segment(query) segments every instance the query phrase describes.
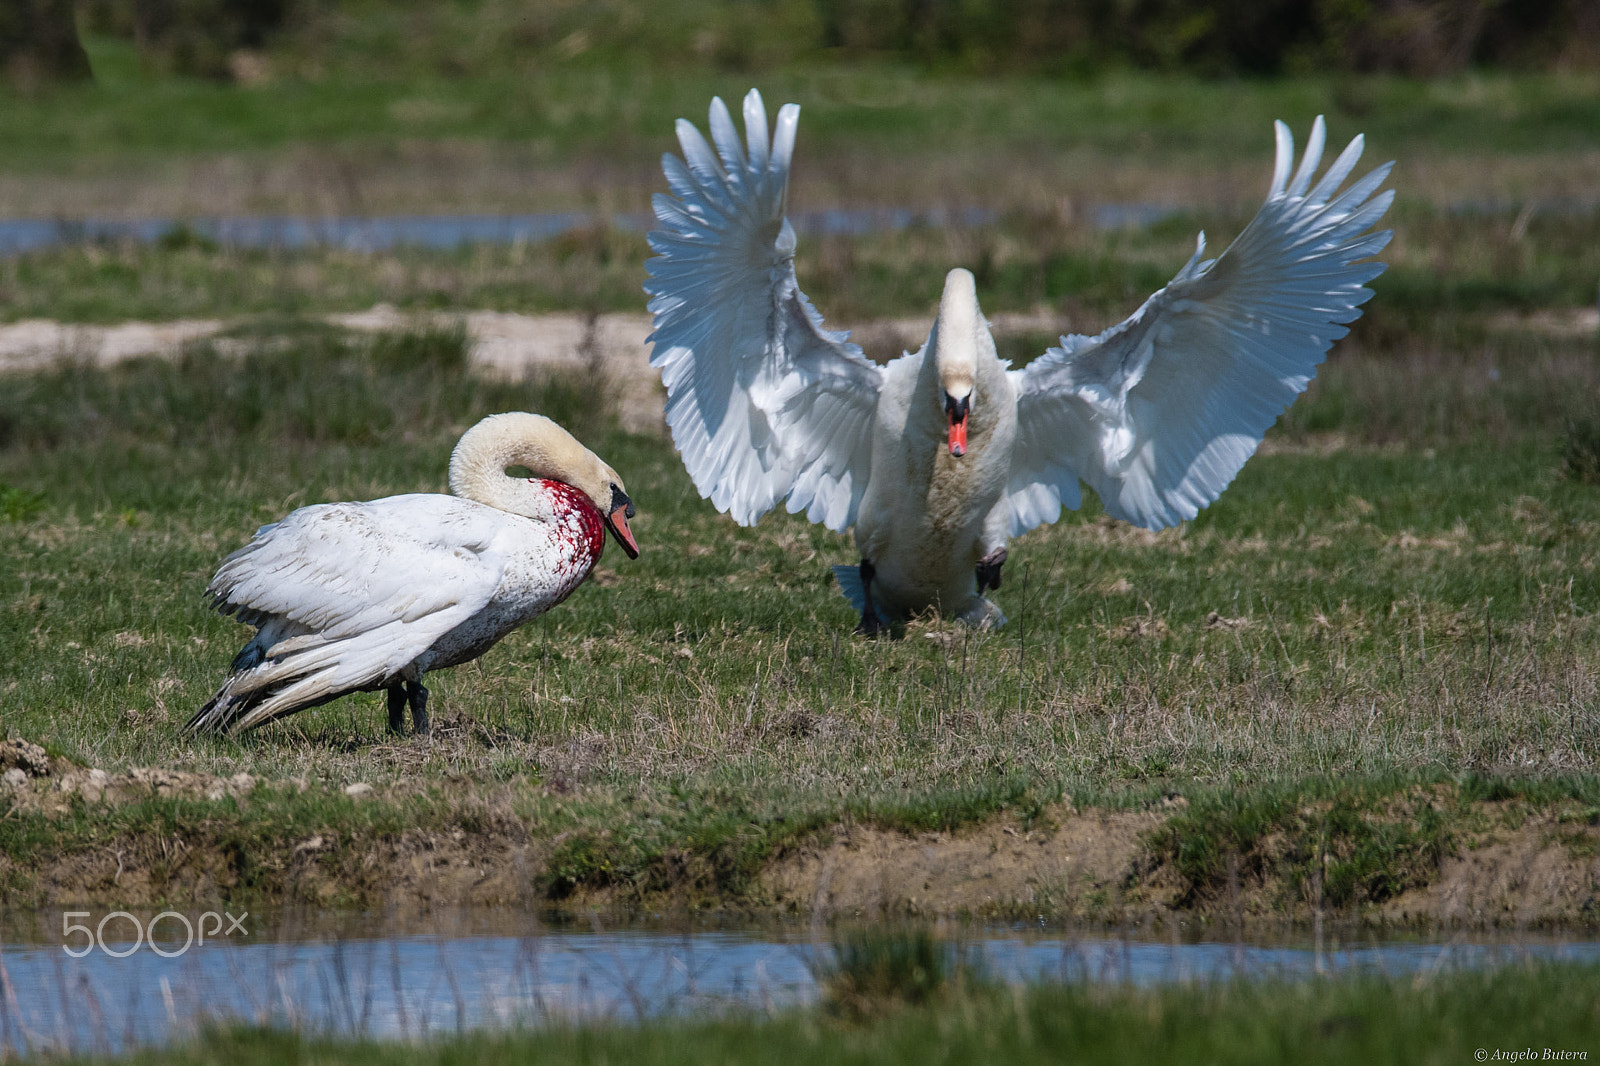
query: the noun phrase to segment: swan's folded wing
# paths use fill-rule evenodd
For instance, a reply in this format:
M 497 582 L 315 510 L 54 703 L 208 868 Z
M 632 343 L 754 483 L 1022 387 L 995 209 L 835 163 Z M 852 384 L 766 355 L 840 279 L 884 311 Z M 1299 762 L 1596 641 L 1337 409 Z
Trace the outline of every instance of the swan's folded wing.
M 1008 494 L 1014 535 L 1058 517 L 1061 505 L 1078 506 L 1078 479 L 1090 484 L 1112 516 L 1152 529 L 1189 519 L 1218 497 L 1258 446 L 1267 429 L 1309 383 L 1330 345 L 1345 334 L 1372 291 L 1364 286 L 1385 268 L 1370 259 L 1388 243 L 1390 231 L 1369 232 L 1392 201 L 1392 190 L 1373 195 L 1393 164 L 1381 166 L 1339 193 L 1362 151 L 1362 137 L 1356 137 L 1313 188 L 1311 182 L 1321 157 L 1325 130 L 1319 116 L 1299 168 L 1290 181 L 1294 145 L 1286 126 L 1277 123 L 1278 151 L 1274 181 L 1265 205 L 1222 256 L 1202 263 L 1204 236 L 1189 263 L 1130 318 L 1097 337 L 1062 337 L 1062 344 L 1014 375 L 1018 396 L 1018 437 Z
M 654 317 L 652 365 L 660 368 L 668 393 L 666 417 L 693 483 L 715 506 L 746 526 L 787 496 L 789 509 L 840 532 L 852 523 L 865 486 L 881 371 L 840 333 L 830 332 L 798 287 L 792 265 L 796 237 L 783 212 L 798 115 L 795 104 L 781 108 L 771 143 L 761 96 L 753 90 L 744 100 L 747 152 L 721 99 L 714 100 L 709 121 L 715 150 L 692 124 L 680 119 L 677 130 L 685 157 L 664 156 L 663 166 L 672 194 L 654 197 L 658 226 L 648 237 L 656 256 L 647 263 L 649 307 Z
M 225 559 L 207 590 L 218 609 L 257 627 L 271 619 L 286 619 L 331 642 L 390 627 L 406 648 L 394 649 L 404 662 L 425 650 L 440 636 L 487 605 L 499 584 L 504 567 L 503 554 L 493 546 L 493 530 L 475 528 L 472 506 L 446 496 L 408 495 L 370 502 L 319 505 L 298 509 L 280 522 L 263 528 L 249 543 Z

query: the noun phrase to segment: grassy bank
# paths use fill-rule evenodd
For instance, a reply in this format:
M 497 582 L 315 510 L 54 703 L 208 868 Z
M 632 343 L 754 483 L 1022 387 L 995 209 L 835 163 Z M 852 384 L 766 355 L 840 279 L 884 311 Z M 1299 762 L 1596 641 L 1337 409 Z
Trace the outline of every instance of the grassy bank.
M 533 775 L 495 783 L 464 776 L 433 784 L 415 778 L 360 795 L 306 782 L 263 782 L 244 792 L 188 790 L 170 774 L 150 787 L 123 786 L 106 795 L 17 796 L 0 831 L 0 903 L 18 912 L 78 901 L 108 906 L 292 905 L 409 911 L 439 903 L 586 911 L 680 913 L 705 908 L 870 916 L 902 913 L 1123 923 L 1180 919 L 1203 926 L 1313 921 L 1320 916 L 1422 926 L 1579 927 L 1597 922 L 1590 863 L 1600 842 L 1600 784 L 1593 775 L 1546 778 L 1475 775 L 1291 779 L 1245 789 L 1188 785 L 1107 788 L 1067 795 L 1058 784 L 1016 776 L 965 787 L 832 796 L 805 789 L 709 787 L 699 780 L 667 786 L 552 788 Z M 865 895 L 806 878 L 796 864 L 821 852 L 845 856 L 834 872 L 840 880 L 893 862 L 850 850 L 873 833 L 906 840 L 950 866 L 976 863 L 960 877 L 994 879 L 980 895 L 926 882 L 907 891 L 884 881 Z M 1099 836 L 1110 854 L 1087 865 L 1064 858 L 1024 883 L 996 853 L 1009 836 L 1048 845 Z M 1538 885 L 1515 880 L 1536 860 Z
M 242 1030 L 213 1032 L 193 1046 L 133 1058 L 137 1062 L 270 1064 L 292 1062 L 512 1063 L 526 1061 L 676 1063 L 923 1063 L 1095 1061 L 1113 1063 L 1278 1063 L 1456 1063 L 1504 1048 L 1596 1053 L 1596 989 L 1600 976 L 1592 967 L 1543 965 L 1474 973 L 1448 972 L 1420 980 L 1373 977 L 1319 980 L 1283 985 L 1264 982 L 1137 989 L 1075 986 L 1010 990 L 981 987 L 937 995 L 922 1006 L 891 1008 L 866 1025 L 824 1012 L 802 1012 L 765 1019 L 648 1023 L 635 1027 L 578 1027 L 510 1035 L 472 1035 L 419 1046 L 328 1040 Z

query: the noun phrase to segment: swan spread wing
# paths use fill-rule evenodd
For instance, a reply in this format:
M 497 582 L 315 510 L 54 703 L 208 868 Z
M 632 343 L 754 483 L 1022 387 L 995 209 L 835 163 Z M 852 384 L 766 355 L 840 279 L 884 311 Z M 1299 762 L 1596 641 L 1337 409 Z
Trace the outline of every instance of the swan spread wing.
M 652 365 L 661 369 L 668 394 L 666 420 L 698 491 L 744 526 L 788 496 L 788 510 L 840 532 L 852 524 L 868 477 L 873 419 L 882 374 L 843 333 L 829 331 L 797 284 L 793 263 L 796 235 L 783 213 L 799 109 L 793 103 L 780 109 L 771 143 L 762 98 L 753 89 L 743 101 L 747 151 L 721 98 L 709 110 L 713 146 L 685 119 L 676 124 L 684 159 L 667 154 L 662 162 L 672 195 L 656 194 L 653 205 L 659 225 L 648 237 L 656 256 L 647 263 L 649 308 L 654 316 Z
M 1078 507 L 1080 478 L 1096 491 L 1110 515 L 1154 530 L 1190 518 L 1217 498 L 1258 446 L 1266 430 L 1308 384 L 1331 344 L 1345 334 L 1372 293 L 1365 285 L 1385 269 L 1371 259 L 1389 242 L 1391 231 L 1368 232 L 1391 204 L 1392 190 L 1373 195 L 1393 164 L 1382 165 L 1339 192 L 1361 155 L 1364 138 L 1357 136 L 1313 187 L 1326 136 L 1320 116 L 1292 181 L 1293 138 L 1279 121 L 1275 174 L 1265 205 L 1221 257 L 1203 262 L 1204 234 L 1188 264 L 1130 318 L 1096 337 L 1070 336 L 1013 377 L 1019 397 L 1016 454 L 1007 490 L 1014 536 L 1059 516 L 1061 506 Z
M 427 650 L 434 641 L 488 605 L 497 588 L 505 565 L 502 553 L 493 545 L 495 529 L 481 527 L 482 508 L 449 496 L 409 495 L 362 503 L 339 503 L 300 508 L 278 523 L 261 528 L 251 542 L 225 559 L 207 590 L 220 610 L 258 627 L 274 619 L 286 619 L 334 644 L 385 630 L 382 660 L 396 670 Z

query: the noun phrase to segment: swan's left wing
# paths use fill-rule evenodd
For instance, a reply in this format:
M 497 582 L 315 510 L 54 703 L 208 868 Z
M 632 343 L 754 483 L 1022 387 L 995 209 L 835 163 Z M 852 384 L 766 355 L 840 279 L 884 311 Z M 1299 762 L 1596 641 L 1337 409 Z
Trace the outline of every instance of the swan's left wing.
M 799 109 L 791 103 L 779 111 L 775 135 L 769 143 L 766 113 L 759 94 L 752 89 L 743 103 L 748 154 L 720 97 L 711 103 L 710 125 L 715 151 L 691 123 L 680 119 L 676 128 L 685 157 L 663 156 L 663 166 L 672 194 L 653 198 L 659 225 L 648 237 L 656 256 L 647 263 L 649 308 L 654 316 L 652 365 L 660 368 L 668 393 L 666 418 L 696 489 L 741 524 L 749 525 L 786 496 L 789 509 L 840 532 L 853 523 L 868 475 L 872 427 L 882 372 L 844 334 L 829 331 L 798 286 L 793 267 L 795 235 L 783 212 Z
M 279 618 L 331 641 L 346 641 L 381 631 L 389 632 L 393 655 L 402 666 L 427 649 L 438 638 L 483 609 L 495 594 L 505 569 L 505 556 L 495 538 L 502 520 L 493 510 L 453 497 L 431 494 L 410 494 L 371 501 L 312 505 L 296 510 L 282 520 L 260 528 L 250 542 L 224 559 L 206 591 L 217 609 L 257 628 Z
M 1284 123 L 1278 122 L 1276 171 L 1266 203 L 1234 242 L 1217 260 L 1201 261 L 1205 235 L 1187 265 L 1130 318 L 1096 337 L 1069 336 L 1025 369 L 1011 372 L 1018 395 L 1018 434 L 1008 491 L 1012 536 L 1058 517 L 1062 505 L 1079 506 L 1079 479 L 1090 484 L 1112 516 L 1155 530 L 1193 517 L 1226 488 L 1280 414 L 1306 388 L 1332 342 L 1345 335 L 1372 292 L 1364 285 L 1385 269 L 1370 259 L 1389 242 L 1391 231 L 1369 232 L 1391 203 L 1393 190 L 1374 195 L 1393 164 L 1382 165 L 1339 193 L 1361 154 L 1364 139 L 1357 136 L 1313 187 L 1326 135 L 1320 116 L 1292 181 L 1293 139 Z

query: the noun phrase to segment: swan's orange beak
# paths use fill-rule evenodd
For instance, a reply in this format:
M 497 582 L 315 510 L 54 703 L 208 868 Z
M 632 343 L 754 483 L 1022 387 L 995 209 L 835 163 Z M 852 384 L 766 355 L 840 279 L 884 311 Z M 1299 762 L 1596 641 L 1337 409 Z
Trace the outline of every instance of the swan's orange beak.
M 957 457 L 964 455 L 967 445 L 967 419 L 964 415 L 958 419 L 953 415 L 949 418 L 948 435 L 948 443 L 950 454 Z
M 604 519 L 606 526 L 630 559 L 638 558 L 640 552 L 639 547 L 626 521 L 636 513 L 631 500 L 618 486 L 612 485 L 612 507 Z
M 958 400 L 946 394 L 946 406 L 948 425 L 948 444 L 950 455 L 957 457 L 963 456 L 967 449 L 967 426 L 971 404 L 970 394 Z
M 640 553 L 639 547 L 627 523 L 626 511 L 632 508 L 624 507 L 619 507 L 608 515 L 605 520 L 610 531 L 622 548 L 630 558 L 637 558 Z

